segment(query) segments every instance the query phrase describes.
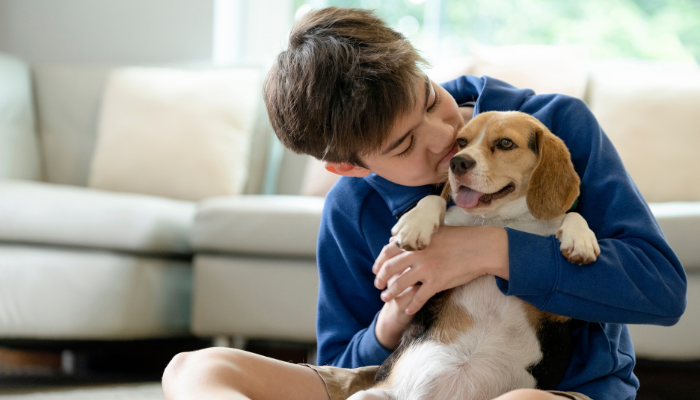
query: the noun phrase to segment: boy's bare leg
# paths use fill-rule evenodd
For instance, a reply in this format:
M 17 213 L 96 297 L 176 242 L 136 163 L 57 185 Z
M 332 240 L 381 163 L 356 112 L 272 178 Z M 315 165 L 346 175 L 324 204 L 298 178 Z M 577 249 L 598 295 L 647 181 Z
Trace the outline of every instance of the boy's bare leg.
M 198 351 L 178 354 L 168 365 L 163 376 L 163 389 L 168 400 L 186 400 L 195 399 L 199 400 L 218 399 L 243 400 L 247 399 L 258 400 L 277 400 L 281 399 L 298 400 L 329 400 L 324 382 L 313 369 L 307 367 L 280 361 L 240 350 L 224 348 L 210 348 Z
M 565 397 L 539 390 L 535 389 L 519 389 L 507 393 L 493 400 L 563 400 Z

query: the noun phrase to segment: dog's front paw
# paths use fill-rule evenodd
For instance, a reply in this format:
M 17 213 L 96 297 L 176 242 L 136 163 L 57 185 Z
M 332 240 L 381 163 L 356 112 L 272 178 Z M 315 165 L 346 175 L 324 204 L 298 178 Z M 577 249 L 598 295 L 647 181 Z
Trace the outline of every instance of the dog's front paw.
M 428 246 L 430 242 L 432 233 L 436 231 L 439 226 L 439 221 L 431 221 L 426 218 L 419 216 L 415 218 L 409 212 L 401 218 L 392 230 L 392 234 L 394 237 L 394 243 L 401 248 L 409 251 L 422 250 Z
M 414 209 L 403 215 L 392 229 L 392 233 L 394 241 L 400 248 L 410 251 L 421 250 L 425 249 L 429 244 L 431 240 L 431 236 L 439 227 L 444 217 L 445 209 L 445 200 L 438 196 L 428 196 L 420 201 Z
M 580 214 L 572 212 L 566 215 L 558 231 L 556 236 L 560 241 L 560 249 L 562 253 L 570 262 L 581 265 L 591 263 L 595 261 L 600 253 L 600 248 L 595 235 L 588 226 L 586 222 Z

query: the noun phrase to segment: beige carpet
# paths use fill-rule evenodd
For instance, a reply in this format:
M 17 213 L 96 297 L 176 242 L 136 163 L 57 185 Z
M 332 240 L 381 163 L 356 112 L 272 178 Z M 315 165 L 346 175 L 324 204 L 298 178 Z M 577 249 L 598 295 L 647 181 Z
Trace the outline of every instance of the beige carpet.
M 0 400 L 9 400 L 13 399 L 20 400 L 165 400 L 160 383 L 149 383 L 147 384 L 140 384 L 78 389 L 26 394 L 0 395 Z

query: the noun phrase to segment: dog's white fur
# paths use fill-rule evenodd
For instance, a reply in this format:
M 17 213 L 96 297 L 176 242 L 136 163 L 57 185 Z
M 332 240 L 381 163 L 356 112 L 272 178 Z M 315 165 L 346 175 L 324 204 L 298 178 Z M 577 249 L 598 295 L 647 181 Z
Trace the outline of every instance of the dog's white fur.
M 535 380 L 526 370 L 528 366 L 536 364 L 542 356 L 536 335 L 526 318 L 522 302 L 513 297 L 493 296 L 498 290 L 493 276 L 483 276 L 457 289 L 455 301 L 468 307 L 476 323 L 473 328 L 461 334 L 455 342 L 445 345 L 432 341 L 419 343 L 406 350 L 394 366 L 388 388 L 358 392 L 347 400 L 385 399 L 390 400 L 483 400 L 492 399 L 505 392 L 520 388 L 530 388 L 535 386 Z
M 347 400 L 488 400 L 517 388 L 533 388 L 537 384 L 527 368 L 538 363 L 542 357 L 536 332 L 528 318 L 524 302 L 513 296 L 504 296 L 496 286 L 495 277 L 487 274 L 455 289 L 449 301 L 460 305 L 471 317 L 473 322 L 470 328 L 460 334 L 456 340 L 446 345 L 430 340 L 414 343 L 404 351 L 394 365 L 387 381 L 372 389 L 356 393 Z M 403 247 L 421 249 L 429 245 L 432 233 L 442 224 L 457 226 L 476 226 L 487 225 L 505 227 L 543 236 L 556 235 L 560 240 L 560 250 L 571 259 L 577 256 L 584 260 L 595 260 L 600 251 L 596 238 L 584 219 L 577 213 L 571 212 L 546 220 L 536 219 L 528 208 L 525 196 L 499 202 L 483 216 L 455 206 L 445 212 L 446 202 L 441 196 L 428 196 L 420 201 L 415 208 L 404 215 L 392 230 L 396 242 Z M 488 121 L 478 134 L 477 145 L 485 138 Z M 488 178 L 488 171 L 479 170 L 474 174 Z

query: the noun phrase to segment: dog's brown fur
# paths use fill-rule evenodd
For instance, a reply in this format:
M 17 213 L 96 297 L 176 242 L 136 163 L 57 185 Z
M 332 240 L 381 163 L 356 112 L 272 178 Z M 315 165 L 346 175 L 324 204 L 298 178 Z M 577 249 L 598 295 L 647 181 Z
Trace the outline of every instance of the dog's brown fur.
M 450 290 L 431 306 L 435 308 L 437 315 L 434 325 L 430 328 L 430 335 L 432 339 L 442 344 L 448 344 L 457 340 L 459 334 L 465 331 L 471 327 L 473 323 L 472 316 L 455 302 L 450 300 L 453 292 L 454 291 Z
M 543 124 L 532 117 L 525 116 L 534 132 L 533 134 L 536 140 L 539 157 L 538 162 L 533 172 L 528 186 L 527 203 L 531 212 L 536 218 L 544 220 L 550 219 L 565 213 L 571 206 L 579 194 L 580 179 L 573 168 L 569 152 L 562 140 L 550 132 Z

